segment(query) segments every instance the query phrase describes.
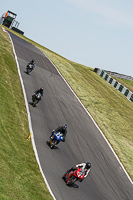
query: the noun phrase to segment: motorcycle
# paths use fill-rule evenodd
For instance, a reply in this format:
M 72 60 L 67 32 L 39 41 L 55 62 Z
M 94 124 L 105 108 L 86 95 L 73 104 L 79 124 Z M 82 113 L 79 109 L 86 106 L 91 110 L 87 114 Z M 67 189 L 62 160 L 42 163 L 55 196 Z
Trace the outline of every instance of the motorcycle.
M 71 169 L 66 172 L 63 176 L 62 178 L 63 178 L 68 186 L 72 186 L 76 181 L 80 181 L 80 182 L 84 179 L 85 173 L 86 172 L 82 169 L 78 167 L 77 167 L 75 170 Z
M 32 96 L 32 103 L 33 107 L 35 107 L 37 103 L 41 100 L 41 94 L 39 93 L 35 94 Z
M 53 149 L 59 142 L 63 140 L 63 134 L 59 132 L 55 132 L 57 133 L 53 133 L 55 134 L 50 137 L 50 141 L 49 144 L 51 149 Z
M 28 75 L 30 71 L 31 72 L 33 70 L 34 66 L 33 64 L 28 64 L 26 67 L 26 72 Z

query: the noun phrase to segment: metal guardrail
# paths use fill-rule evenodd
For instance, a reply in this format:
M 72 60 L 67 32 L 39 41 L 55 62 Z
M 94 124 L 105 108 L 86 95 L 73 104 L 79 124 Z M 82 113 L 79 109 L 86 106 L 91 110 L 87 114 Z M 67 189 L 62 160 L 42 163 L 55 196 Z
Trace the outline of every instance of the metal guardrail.
M 133 77 L 132 76 L 128 76 L 123 74 L 118 73 L 105 70 L 104 70 L 107 74 L 117 77 L 117 78 L 129 80 L 133 81 Z
M 104 80 L 105 78 L 105 82 L 106 81 L 115 88 L 123 94 L 126 98 L 132 102 L 133 102 L 133 93 L 128 89 L 120 83 L 110 76 L 109 75 L 107 72 L 107 71 L 97 68 L 95 68 L 94 71 L 95 72 L 100 75 Z M 129 80 L 128 78 L 127 80 Z

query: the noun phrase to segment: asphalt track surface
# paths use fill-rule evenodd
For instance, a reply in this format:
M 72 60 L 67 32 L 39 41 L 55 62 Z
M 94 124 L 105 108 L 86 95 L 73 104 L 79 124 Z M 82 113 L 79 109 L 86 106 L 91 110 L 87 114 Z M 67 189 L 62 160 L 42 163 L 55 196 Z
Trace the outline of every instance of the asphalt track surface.
M 93 122 L 65 82 L 56 69 L 42 52 L 32 45 L 11 33 L 10 34 L 14 45 L 20 68 L 21 73 L 25 88 L 28 101 L 34 135 L 35 142 L 41 166 L 50 187 L 54 195 L 57 200 L 133 200 L 133 187 L 118 161 L 105 140 Z M 68 187 L 63 180 L 62 176 L 66 171 L 68 169 L 75 165 L 89 160 L 92 164 L 91 170 L 88 176 L 82 183 L 76 182 L 79 187 L 78 188 Z M 65 143 L 59 143 L 58 148 L 51 150 L 47 144 L 52 130 L 60 125 L 65 123 L 67 123 L 68 127 L 68 131 Z M 41 101 L 36 107 L 32 107 L 30 103 L 34 91 L 40 87 L 44 87 L 44 95 Z M 28 76 L 25 72 L 27 63 L 34 57 L 36 64 L 35 69 Z

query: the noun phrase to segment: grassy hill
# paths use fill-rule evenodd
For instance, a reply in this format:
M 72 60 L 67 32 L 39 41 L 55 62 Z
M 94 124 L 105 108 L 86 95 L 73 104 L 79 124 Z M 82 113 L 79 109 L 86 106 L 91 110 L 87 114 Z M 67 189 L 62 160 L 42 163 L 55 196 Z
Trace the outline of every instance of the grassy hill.
M 1 76 L 0 83 L 0 115 L 1 121 L 0 125 L 1 141 L 0 156 L 1 154 L 0 171 L 0 180 L 2 184 L 0 186 L 0 199 L 42 199 L 52 199 L 47 189 L 36 162 L 31 142 L 28 142 L 26 139 L 29 134 L 27 114 L 26 111 L 21 87 L 13 54 L 12 49 L 8 35 L 2 31 L 1 26 L 0 27 L 0 72 Z M 133 103 L 127 100 L 125 96 L 123 95 L 93 71 L 94 69 L 90 67 L 87 67 L 71 61 L 59 55 L 27 38 L 12 31 L 15 34 L 33 44 L 47 55 L 48 58 L 53 62 L 81 100 L 103 132 L 126 169 L 132 180 L 133 180 L 133 166 L 132 162 L 133 154 L 133 128 L 132 124 L 133 120 Z M 133 81 L 120 80 L 124 86 L 133 90 Z

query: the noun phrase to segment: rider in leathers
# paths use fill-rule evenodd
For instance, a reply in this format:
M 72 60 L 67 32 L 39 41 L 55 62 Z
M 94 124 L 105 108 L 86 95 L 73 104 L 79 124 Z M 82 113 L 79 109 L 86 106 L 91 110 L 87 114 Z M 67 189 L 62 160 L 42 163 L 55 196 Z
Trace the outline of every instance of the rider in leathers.
M 59 132 L 63 134 L 63 140 L 61 141 L 65 142 L 65 138 L 67 133 L 67 124 L 62 125 L 64 126 L 59 126 L 59 127 L 52 131 L 52 133 L 50 137 L 51 137 L 55 134 L 53 133 Z
M 90 171 L 91 165 L 91 163 L 90 162 L 78 164 L 74 167 L 73 167 L 66 172 L 70 172 L 72 169 L 73 171 L 77 169 L 77 167 L 78 167 L 84 170 L 85 173 L 84 178 L 84 179 L 78 181 L 82 182 L 87 176 Z
M 33 58 L 27 65 L 28 67 L 31 63 L 32 67 L 32 71 L 34 69 L 35 65 L 35 60 Z
M 84 177 L 85 179 L 90 171 L 91 165 L 91 164 L 92 163 L 89 162 L 85 163 L 78 164 L 75 166 L 81 168 L 85 171 L 85 175 Z
M 43 96 L 43 92 L 44 90 L 45 89 L 41 88 L 37 90 L 33 93 L 36 94 L 40 93 L 41 95 L 42 96 Z
M 34 95 L 32 95 L 32 98 L 36 98 L 37 100 L 36 96 L 39 92 L 40 93 L 42 97 L 43 95 L 43 90 L 45 89 L 41 88 L 37 90 L 34 92 Z M 42 98 L 38 99 L 38 101 L 42 100 L 40 99 Z

